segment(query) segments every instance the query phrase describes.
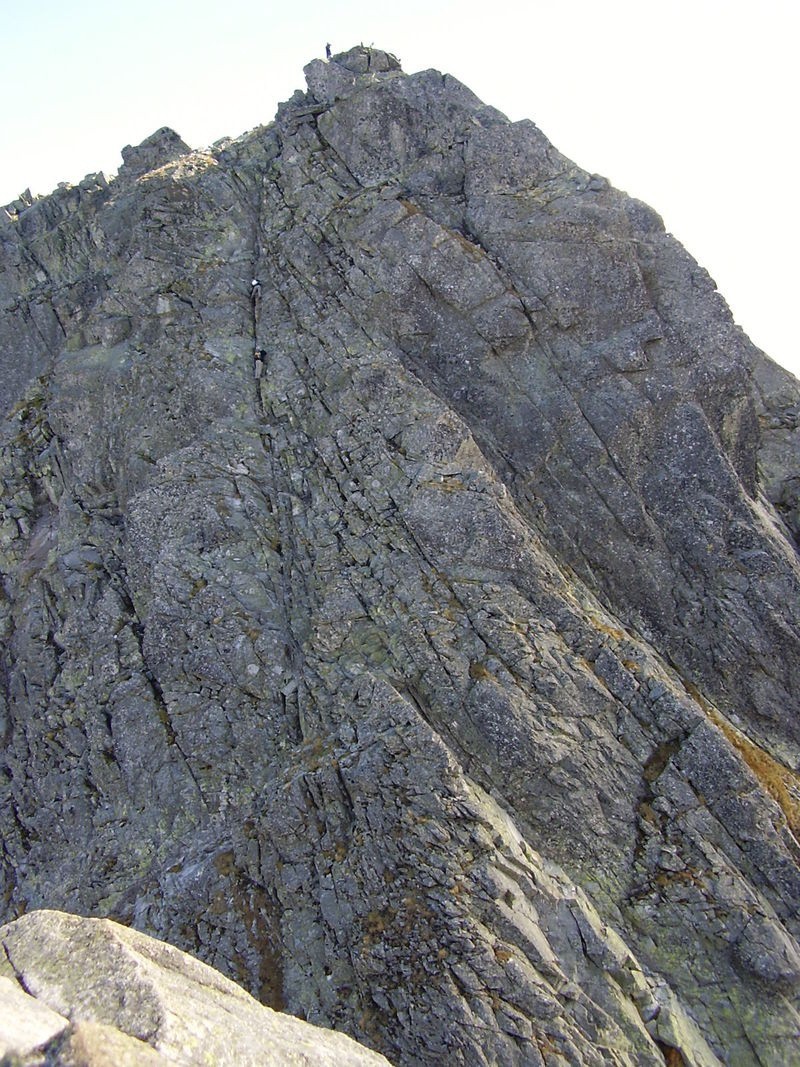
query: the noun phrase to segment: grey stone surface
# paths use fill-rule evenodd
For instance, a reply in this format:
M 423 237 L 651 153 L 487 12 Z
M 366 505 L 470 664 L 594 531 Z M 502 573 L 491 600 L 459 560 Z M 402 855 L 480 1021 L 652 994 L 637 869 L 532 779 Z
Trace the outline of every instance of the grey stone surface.
M 68 1025 L 68 1020 L 32 997 L 11 978 L 0 976 L 0 1058 L 12 1053 L 25 1055 L 63 1031 Z
M 61 1023 L 55 1040 L 43 1040 L 33 1063 L 115 1065 L 179 1064 L 194 1067 L 199 1064 L 236 1067 L 388 1067 L 383 1057 L 360 1047 L 348 1037 L 320 1029 L 260 1005 L 241 988 L 206 965 L 171 946 L 105 919 L 87 919 L 52 911 L 38 911 L 0 928 L 0 945 L 20 984 L 33 995 L 18 992 L 18 1001 L 25 997 L 24 1019 L 37 1024 L 46 1011 Z M 25 1041 L 3 1050 L 23 1054 L 30 1052 Z
M 204 152 L 188 152 L 162 130 L 129 158 L 156 169 L 60 191 L 4 217 L 0 354 L 8 415 L 0 444 L 3 777 L 0 816 L 4 916 L 47 906 L 115 917 L 202 957 L 270 1005 L 347 1032 L 400 1064 L 662 1064 L 780 1065 L 797 1062 L 800 763 L 798 704 L 798 385 L 740 333 L 712 281 L 647 208 L 562 156 L 532 122 L 511 123 L 447 74 L 404 74 L 390 54 L 361 48 L 306 67 L 308 87 L 280 107 L 274 123 Z M 252 353 L 264 348 L 267 365 L 256 380 Z
M 10 1053 L 0 1060 L 1 1067 L 157 1067 L 176 1062 L 175 1058 L 163 1056 L 147 1044 L 109 1025 L 89 1022 L 80 1022 L 67 1025 L 60 1033 L 28 1053 Z

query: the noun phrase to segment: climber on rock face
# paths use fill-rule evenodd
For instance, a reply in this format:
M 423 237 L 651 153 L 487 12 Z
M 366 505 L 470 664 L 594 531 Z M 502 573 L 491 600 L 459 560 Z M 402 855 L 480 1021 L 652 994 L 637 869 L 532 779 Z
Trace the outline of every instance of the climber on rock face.
M 254 304 L 261 296 L 262 290 L 260 281 L 254 278 L 251 283 L 251 289 L 250 296 Z
M 262 349 L 256 349 L 254 353 L 254 378 L 259 379 L 262 377 L 267 355 L 266 350 Z

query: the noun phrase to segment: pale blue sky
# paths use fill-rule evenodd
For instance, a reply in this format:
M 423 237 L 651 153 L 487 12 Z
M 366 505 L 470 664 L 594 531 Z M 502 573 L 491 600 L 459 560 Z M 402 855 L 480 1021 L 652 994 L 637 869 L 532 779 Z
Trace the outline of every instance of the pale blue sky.
M 8 202 L 27 186 L 40 193 L 96 170 L 116 171 L 123 145 L 139 142 L 161 125 L 170 125 L 194 148 L 272 120 L 277 103 L 304 86 L 301 68 L 330 42 L 336 52 L 361 41 L 396 52 L 408 72 L 433 67 L 451 73 L 512 119 L 532 118 L 563 153 L 659 210 L 667 226 L 713 275 L 741 325 L 775 359 L 800 373 L 800 355 L 795 326 L 795 261 L 800 232 L 794 200 L 797 169 L 798 21 L 796 0 L 663 0 L 538 0 L 493 3 L 354 0 L 350 2 L 239 0 L 139 0 L 134 4 L 94 0 L 0 0 L 3 58 L 0 68 L 0 97 L 5 103 L 0 131 L 0 203 Z

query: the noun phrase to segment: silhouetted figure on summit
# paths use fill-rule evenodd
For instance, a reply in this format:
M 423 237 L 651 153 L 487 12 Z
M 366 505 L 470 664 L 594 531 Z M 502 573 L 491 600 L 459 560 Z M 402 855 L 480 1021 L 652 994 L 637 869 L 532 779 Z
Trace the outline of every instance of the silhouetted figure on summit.
M 327 43 L 325 47 L 326 51 L 326 59 L 330 60 L 331 56 L 331 47 L 329 43 Z

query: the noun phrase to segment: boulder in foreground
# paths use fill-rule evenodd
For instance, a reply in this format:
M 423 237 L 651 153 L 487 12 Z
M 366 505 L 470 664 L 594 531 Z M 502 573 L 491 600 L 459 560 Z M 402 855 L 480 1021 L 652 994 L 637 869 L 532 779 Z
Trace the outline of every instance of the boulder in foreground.
M 0 1051 L 2 1067 L 64 1064 L 73 1067 L 142 1067 L 161 1064 L 279 1067 L 386 1067 L 388 1060 L 341 1034 L 329 1032 L 263 1006 L 217 971 L 175 948 L 108 920 L 84 918 L 44 909 L 30 914 L 0 928 Z

